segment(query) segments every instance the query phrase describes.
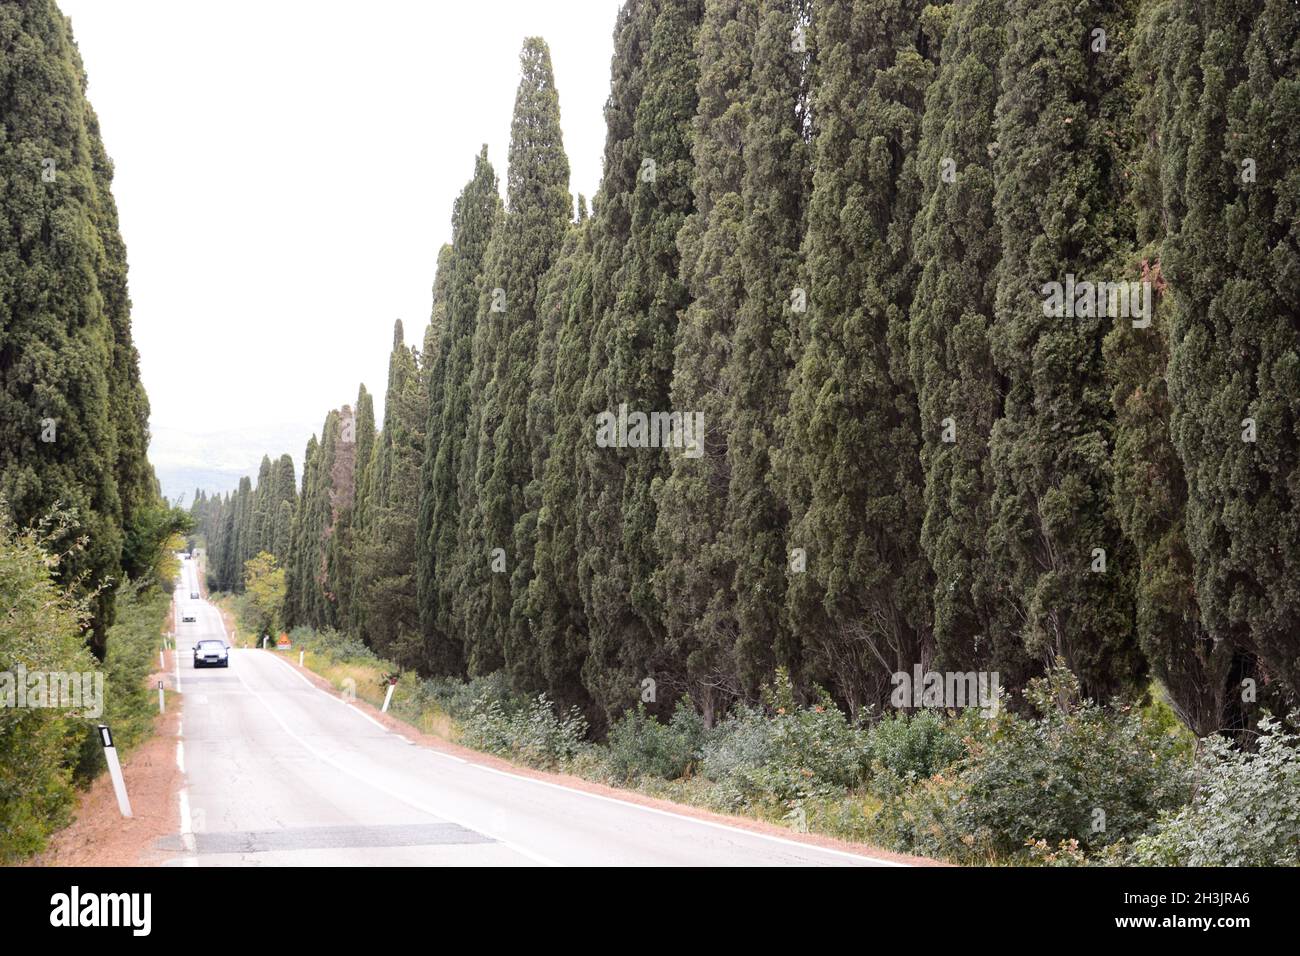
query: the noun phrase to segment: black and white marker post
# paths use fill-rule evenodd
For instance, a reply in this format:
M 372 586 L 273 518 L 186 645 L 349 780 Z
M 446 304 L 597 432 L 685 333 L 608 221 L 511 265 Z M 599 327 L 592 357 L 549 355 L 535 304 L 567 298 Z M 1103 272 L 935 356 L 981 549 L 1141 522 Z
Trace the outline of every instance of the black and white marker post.
M 104 724 L 99 724 L 98 730 L 113 784 L 119 807 L 123 817 L 130 818 L 132 814 L 119 761 L 109 727 Z

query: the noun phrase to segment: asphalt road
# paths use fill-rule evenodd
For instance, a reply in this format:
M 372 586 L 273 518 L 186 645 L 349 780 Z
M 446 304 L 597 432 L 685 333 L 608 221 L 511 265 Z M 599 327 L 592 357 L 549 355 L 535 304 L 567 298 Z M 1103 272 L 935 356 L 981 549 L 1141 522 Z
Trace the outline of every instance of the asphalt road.
M 893 865 L 884 861 L 730 827 L 524 777 L 415 745 L 342 699 L 312 685 L 274 650 L 231 649 L 229 668 L 192 668 L 192 645 L 201 638 L 228 638 L 216 607 L 188 596 L 198 590 L 196 561 L 185 561 L 177 597 L 177 675 L 185 706 L 176 755 L 186 778 L 180 796 L 182 831 L 162 844 L 173 853 L 167 865 L 810 865 L 814 866 Z M 181 612 L 195 614 L 195 623 L 180 623 Z

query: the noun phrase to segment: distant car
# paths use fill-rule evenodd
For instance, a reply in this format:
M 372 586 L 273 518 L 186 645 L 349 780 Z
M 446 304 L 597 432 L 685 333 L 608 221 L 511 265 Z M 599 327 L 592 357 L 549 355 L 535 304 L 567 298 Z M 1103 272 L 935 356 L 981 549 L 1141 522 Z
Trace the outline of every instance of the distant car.
M 187 612 L 182 615 L 182 622 L 187 623 L 196 622 L 196 617 L 192 612 Z
M 190 597 L 191 599 L 196 600 L 200 598 L 199 592 L 195 591 L 196 592 L 191 592 Z
M 228 649 L 226 644 L 220 640 L 211 639 L 199 641 L 194 648 L 194 668 L 209 666 L 228 667 Z

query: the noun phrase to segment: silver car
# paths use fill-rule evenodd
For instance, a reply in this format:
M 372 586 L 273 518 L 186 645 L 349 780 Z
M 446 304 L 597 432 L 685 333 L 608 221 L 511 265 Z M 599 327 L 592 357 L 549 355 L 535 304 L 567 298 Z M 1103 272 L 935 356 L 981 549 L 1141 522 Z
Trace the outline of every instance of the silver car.
M 228 647 L 222 640 L 210 639 L 198 641 L 194 647 L 194 668 L 210 666 L 221 667 L 228 667 Z

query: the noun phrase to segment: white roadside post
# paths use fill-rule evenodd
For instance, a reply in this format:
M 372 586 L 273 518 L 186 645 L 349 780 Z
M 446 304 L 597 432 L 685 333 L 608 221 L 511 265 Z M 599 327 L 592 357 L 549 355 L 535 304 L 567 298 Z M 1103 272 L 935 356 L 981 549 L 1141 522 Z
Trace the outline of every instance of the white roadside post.
M 380 712 L 386 713 L 389 707 L 396 686 L 395 682 L 390 682 L 387 689 L 385 699 Z
M 109 727 L 105 724 L 99 724 L 98 730 L 105 755 L 120 811 L 123 817 L 132 818 L 132 811 L 127 794 L 118 756 L 114 746 Z
M 157 681 L 159 712 L 160 714 L 165 712 L 165 702 L 163 681 L 161 679 Z
M 304 665 L 304 661 L 305 651 L 300 649 L 300 659 L 299 661 L 300 667 Z
M 268 644 L 269 640 L 269 635 L 264 635 L 262 642 L 262 649 L 267 649 Z

